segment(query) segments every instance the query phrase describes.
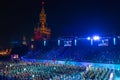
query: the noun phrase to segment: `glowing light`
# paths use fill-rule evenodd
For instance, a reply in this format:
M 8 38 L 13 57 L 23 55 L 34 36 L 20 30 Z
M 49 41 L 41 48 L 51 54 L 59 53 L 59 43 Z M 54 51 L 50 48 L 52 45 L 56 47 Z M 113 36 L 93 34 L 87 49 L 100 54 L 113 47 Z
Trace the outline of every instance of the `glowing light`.
M 10 66 L 11 68 L 11 63 Z
M 87 40 L 90 40 L 92 38 L 88 37 L 87 36 Z
M 34 77 L 34 75 L 31 76 Z
M 74 44 L 76 47 L 77 43 L 77 40 L 75 39 Z
M 60 46 L 60 40 L 58 40 L 58 46 Z
M 27 68 L 24 68 L 24 72 L 26 69 Z
M 108 80 L 113 80 L 114 74 L 112 72 L 110 75 L 110 79 Z
M 93 39 L 91 39 L 91 47 L 93 44 Z
M 116 38 L 114 36 L 113 40 L 113 44 L 116 45 Z
M 118 72 L 120 70 L 118 67 Z
M 95 36 L 94 35 L 93 40 L 100 40 L 100 37 L 99 36 Z
M 2 50 L 0 51 L 0 55 L 5 56 L 5 55 L 9 55 L 11 51 L 11 49 L 5 49 L 7 50 Z
M 34 38 L 31 38 L 32 43 L 34 40 Z
M 44 40 L 44 46 L 46 46 L 46 40 Z
M 33 43 L 32 45 L 31 43 L 31 49 L 35 48 L 34 47 Z

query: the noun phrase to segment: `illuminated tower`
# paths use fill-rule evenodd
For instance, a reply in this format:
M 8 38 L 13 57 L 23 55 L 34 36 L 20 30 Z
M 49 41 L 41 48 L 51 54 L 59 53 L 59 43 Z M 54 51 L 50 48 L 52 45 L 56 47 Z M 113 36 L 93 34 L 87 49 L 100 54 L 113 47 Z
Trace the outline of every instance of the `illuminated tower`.
M 51 31 L 48 27 L 47 29 L 46 20 L 46 15 L 44 7 L 44 2 L 42 0 L 42 8 L 41 12 L 39 16 L 40 25 L 38 25 L 38 27 L 34 29 L 34 39 L 37 40 L 45 40 L 50 38 Z

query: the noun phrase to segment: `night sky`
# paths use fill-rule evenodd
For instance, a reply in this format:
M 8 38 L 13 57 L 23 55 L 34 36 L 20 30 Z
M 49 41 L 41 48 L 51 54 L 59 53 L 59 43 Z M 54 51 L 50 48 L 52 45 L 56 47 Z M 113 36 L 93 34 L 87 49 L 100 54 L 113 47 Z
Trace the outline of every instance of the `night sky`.
M 45 8 L 47 16 L 47 25 L 52 31 L 52 37 L 62 36 L 75 35 L 83 36 L 95 34 L 120 34 L 120 4 L 119 0 L 45 0 Z M 11 42 L 15 40 L 22 40 L 22 36 L 24 35 L 29 38 L 33 36 L 34 27 L 38 24 L 39 20 L 39 14 L 41 10 L 41 1 L 43 0 L 3 0 L 1 1 L 0 2 L 0 47 L 6 45 L 10 45 Z

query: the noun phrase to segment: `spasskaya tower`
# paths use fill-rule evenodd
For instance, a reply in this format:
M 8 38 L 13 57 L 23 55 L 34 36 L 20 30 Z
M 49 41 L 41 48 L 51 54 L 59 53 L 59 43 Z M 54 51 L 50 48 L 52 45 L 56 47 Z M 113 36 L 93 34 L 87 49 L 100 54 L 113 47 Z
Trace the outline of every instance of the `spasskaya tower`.
M 41 24 L 36 27 L 38 28 L 34 28 L 34 39 L 37 40 L 43 40 L 50 39 L 51 30 L 47 27 L 46 22 L 46 15 L 44 7 L 44 1 L 42 1 L 42 8 L 39 16 L 39 20 L 40 22 L 39 23 Z

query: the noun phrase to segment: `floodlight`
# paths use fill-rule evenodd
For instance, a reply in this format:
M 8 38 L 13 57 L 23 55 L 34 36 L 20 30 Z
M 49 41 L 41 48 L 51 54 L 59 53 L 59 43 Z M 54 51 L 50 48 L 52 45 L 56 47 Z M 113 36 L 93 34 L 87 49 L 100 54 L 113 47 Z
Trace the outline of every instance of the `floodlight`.
M 95 36 L 94 35 L 93 40 L 100 40 L 100 37 L 99 36 Z
M 87 40 L 90 40 L 92 38 L 88 37 L 87 36 Z

